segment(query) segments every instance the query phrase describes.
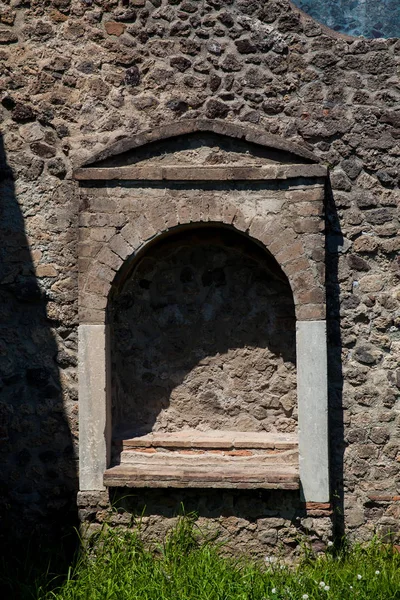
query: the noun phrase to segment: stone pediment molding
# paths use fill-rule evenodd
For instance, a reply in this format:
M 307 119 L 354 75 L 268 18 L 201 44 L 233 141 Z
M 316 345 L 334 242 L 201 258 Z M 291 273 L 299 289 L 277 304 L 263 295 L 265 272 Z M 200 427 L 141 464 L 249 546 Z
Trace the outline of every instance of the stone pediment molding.
M 93 169 L 117 167 L 126 164 L 125 158 L 129 152 L 138 150 L 148 145 L 192 134 L 201 133 L 215 134 L 271 150 L 285 155 L 286 160 L 289 164 L 318 165 L 319 161 L 318 157 L 305 147 L 276 135 L 251 127 L 240 125 L 219 120 L 200 119 L 198 120 L 188 120 L 171 123 L 151 129 L 117 141 L 89 158 L 74 171 L 74 177 L 79 180 L 90 179 L 94 176 Z M 315 176 L 313 169 L 310 176 Z M 317 172 L 320 176 L 324 174 Z

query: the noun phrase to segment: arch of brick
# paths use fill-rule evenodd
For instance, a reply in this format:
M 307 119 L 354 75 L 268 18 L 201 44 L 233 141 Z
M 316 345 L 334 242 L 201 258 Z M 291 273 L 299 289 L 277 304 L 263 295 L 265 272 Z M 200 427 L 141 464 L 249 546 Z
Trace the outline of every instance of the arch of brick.
M 231 228 L 253 239 L 274 257 L 288 278 L 294 296 L 297 324 L 297 352 L 300 470 L 303 497 L 306 501 L 325 502 L 329 500 L 327 413 L 327 380 L 324 272 L 324 200 L 325 168 L 313 161 L 314 157 L 308 150 L 242 126 L 208 121 L 193 122 L 185 121 L 141 134 L 118 143 L 93 157 L 75 172 L 81 195 L 79 261 L 79 308 L 80 330 L 79 361 L 80 383 L 80 477 L 82 490 L 103 490 L 103 474 L 109 462 L 111 434 L 108 343 L 106 318 L 108 298 L 115 282 L 131 260 L 159 238 L 186 228 L 206 224 Z M 240 165 L 220 162 L 217 167 L 197 162 L 183 166 L 174 156 L 176 145 L 172 142 L 167 164 L 149 160 L 144 165 L 124 163 L 129 152 L 159 140 L 171 139 L 201 131 L 244 141 L 285 153 L 286 160 L 246 164 L 246 155 Z M 288 153 L 294 156 L 293 163 L 287 160 Z
M 229 226 L 263 245 L 274 257 L 288 278 L 293 292 L 297 320 L 314 320 L 325 319 L 325 309 L 323 246 L 324 240 L 321 231 L 323 224 L 323 189 L 314 189 L 309 192 L 300 192 L 299 200 L 289 199 L 294 218 L 268 219 L 268 215 L 257 214 L 256 210 L 245 213 L 231 202 L 200 203 L 184 200 L 173 203 L 152 203 L 150 211 L 139 218 L 121 214 L 120 227 L 109 240 L 103 242 L 100 247 L 83 242 L 80 247 L 80 284 L 79 305 L 81 323 L 105 323 L 107 299 L 115 278 L 125 261 L 143 250 L 145 246 L 167 232 L 171 232 L 184 226 L 208 223 Z M 90 225 L 92 213 L 86 212 L 81 215 L 84 223 L 90 223 L 83 230 L 98 238 L 98 229 L 104 225 Z M 115 214 L 110 213 L 103 218 L 109 223 L 115 222 Z M 301 219 L 297 214 L 308 212 L 306 219 Z

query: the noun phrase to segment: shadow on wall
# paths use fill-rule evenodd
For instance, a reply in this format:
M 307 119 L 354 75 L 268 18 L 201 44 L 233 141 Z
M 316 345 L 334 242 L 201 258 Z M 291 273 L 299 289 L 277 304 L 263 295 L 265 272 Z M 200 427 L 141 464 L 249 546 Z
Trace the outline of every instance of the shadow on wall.
M 330 451 L 331 494 L 334 511 L 333 515 L 334 536 L 339 540 L 343 538 L 345 532 L 344 513 L 344 454 L 345 448 L 343 410 L 343 381 L 342 358 L 342 346 L 340 316 L 339 254 L 343 246 L 343 236 L 331 187 L 328 181 L 325 194 L 326 202 L 326 287 L 328 354 L 328 392 L 329 414 Z
M 147 433 L 151 431 L 177 431 L 188 428 L 246 431 L 270 431 L 293 432 L 296 425 L 295 314 L 293 298 L 289 283 L 276 262 L 265 250 L 238 233 L 219 227 L 199 227 L 171 235 L 152 247 L 139 258 L 133 271 L 111 303 L 110 317 L 113 325 L 112 368 L 114 383 L 114 423 L 118 431 L 128 433 Z
M 0 448 L 1 460 L 0 483 L 0 546 L 8 558 L 22 557 L 30 547 L 30 560 L 42 558 L 46 568 L 50 554 L 54 557 L 77 521 L 75 496 L 77 487 L 77 476 L 71 434 L 64 411 L 60 375 L 59 353 L 52 327 L 57 327 L 57 323 L 50 322 L 46 315 L 46 294 L 37 281 L 24 225 L 24 218 L 16 198 L 12 171 L 7 163 L 3 142 L 0 135 L 0 202 L 1 208 L 0 311 Z

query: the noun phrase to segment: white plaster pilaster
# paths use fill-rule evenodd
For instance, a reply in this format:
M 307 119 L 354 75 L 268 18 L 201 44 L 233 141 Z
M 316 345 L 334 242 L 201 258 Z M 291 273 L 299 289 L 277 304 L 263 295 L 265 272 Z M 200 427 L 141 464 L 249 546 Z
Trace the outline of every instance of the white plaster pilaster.
M 306 502 L 319 502 L 324 503 L 330 501 L 329 480 L 328 408 L 327 348 L 326 329 L 326 321 L 298 321 L 296 327 L 298 416 L 299 424 L 299 460 L 300 476 L 303 498 Z
M 79 387 L 79 479 L 81 491 L 104 490 L 103 479 L 104 472 L 108 465 L 109 459 L 111 422 L 107 388 L 109 384 L 107 373 L 108 368 L 107 351 L 108 344 L 107 335 L 107 326 L 96 324 L 81 324 L 78 331 L 78 365 Z

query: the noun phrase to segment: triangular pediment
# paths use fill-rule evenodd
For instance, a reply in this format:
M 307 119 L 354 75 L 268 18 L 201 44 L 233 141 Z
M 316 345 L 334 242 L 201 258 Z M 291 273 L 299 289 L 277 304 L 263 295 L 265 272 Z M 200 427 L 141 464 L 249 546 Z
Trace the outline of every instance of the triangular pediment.
M 231 179 L 238 175 L 243 179 L 243 169 L 250 168 L 254 173 L 248 178 L 255 178 L 254 169 L 264 169 L 270 179 L 284 167 L 285 173 L 292 165 L 296 174 L 301 166 L 311 169 L 310 174 L 314 175 L 314 168 L 321 169 L 317 157 L 306 148 L 284 139 L 252 128 L 219 121 L 200 120 L 179 122 L 146 131 L 129 138 L 122 139 L 93 156 L 74 172 L 76 179 L 126 179 L 131 178 L 158 179 L 173 178 L 171 169 L 180 169 L 179 177 L 190 171 L 189 179 L 204 177 L 205 169 L 215 174 L 221 169 L 231 169 Z M 201 169 L 196 175 L 192 169 Z

